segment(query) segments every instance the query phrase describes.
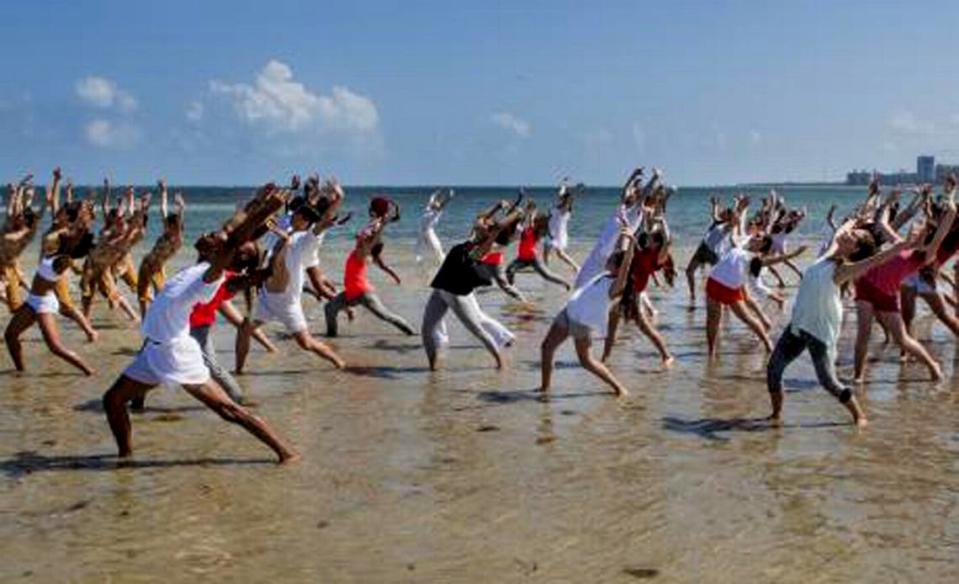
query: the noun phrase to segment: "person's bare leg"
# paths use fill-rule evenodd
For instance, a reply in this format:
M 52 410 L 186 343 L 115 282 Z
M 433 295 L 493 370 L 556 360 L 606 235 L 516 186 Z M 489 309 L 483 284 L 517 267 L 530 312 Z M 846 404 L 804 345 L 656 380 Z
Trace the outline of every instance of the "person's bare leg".
M 864 412 L 860 406 L 855 396 L 852 396 L 846 403 L 842 404 L 851 415 L 856 426 L 861 429 L 866 427 L 868 424 L 868 420 Z
M 723 305 L 707 297 L 707 319 L 706 326 L 708 358 L 713 360 L 717 354 L 717 345 L 719 329 L 721 322 L 723 310 Z
M 305 330 L 294 333 L 294 338 L 300 348 L 312 352 L 334 364 L 338 369 L 344 369 L 346 365 L 345 361 L 334 351 L 326 344 L 312 337 L 309 331 Z
M 900 291 L 901 315 L 906 330 L 911 335 L 913 330 L 912 326 L 916 313 L 916 308 L 917 290 L 909 286 L 901 286 Z
M 569 266 L 574 273 L 579 273 L 580 267 L 572 257 L 564 250 L 560 249 L 556 249 L 556 255 L 565 263 Z
M 802 279 L 802 272 L 795 263 L 791 260 L 786 259 L 783 263 L 793 271 L 800 280 Z
M 923 297 L 927 304 L 938 319 L 951 330 L 954 335 L 959 336 L 959 319 L 954 315 L 949 313 L 945 305 L 944 297 L 937 292 L 930 294 L 924 294 Z
M 785 287 L 785 281 L 775 267 L 770 265 L 766 267 L 772 275 L 776 278 L 778 287 L 783 288 Z
M 13 361 L 16 370 L 21 372 L 25 370 L 23 358 L 22 343 L 19 337 L 28 329 L 33 325 L 36 320 L 36 316 L 32 309 L 25 305 L 21 305 L 15 312 L 12 318 L 6 327 L 4 335 L 5 343 Z
M 118 295 L 115 299 L 116 304 L 117 304 L 132 322 L 138 323 L 140 322 L 140 318 L 136 312 L 127 300 L 122 295 Z
M 781 391 L 772 391 L 769 392 L 771 403 L 771 413 L 768 419 L 772 425 L 778 426 L 782 425 L 782 414 L 784 399 L 784 393 Z
M 688 263 L 685 272 L 688 286 L 690 301 L 690 306 L 695 305 L 696 296 L 695 291 L 695 274 L 699 267 L 699 263 L 694 256 Z
M 184 389 L 218 415 L 225 421 L 236 424 L 242 427 L 274 451 L 278 457 L 280 465 L 297 460 L 299 456 L 265 421 L 231 399 L 221 387 L 211 380 L 202 385 L 183 385 Z
M 574 341 L 575 348 L 581 364 L 587 370 L 601 378 L 606 383 L 611 386 L 618 397 L 625 397 L 629 395 L 626 389 L 604 364 L 594 359 L 591 353 L 591 347 L 592 343 L 589 337 L 583 338 L 575 338 Z
M 255 328 L 252 333 L 252 338 L 264 348 L 267 352 L 274 353 L 277 351 L 277 347 L 273 344 L 262 330 L 261 328 Z
M 744 301 L 746 306 L 749 310 L 761 324 L 764 330 L 767 331 L 771 328 L 771 323 L 762 310 L 758 303 L 751 295 L 747 295 Z
M 874 312 L 871 304 L 863 301 L 856 301 L 857 313 L 857 334 L 855 342 L 854 357 L 854 383 L 863 383 L 865 365 L 868 353 L 868 347 L 874 316 Z
M 928 352 L 922 344 L 917 341 L 906 332 L 902 318 L 898 313 L 888 312 L 877 312 L 876 317 L 885 323 L 893 338 L 901 348 L 917 358 L 929 369 L 931 377 L 933 381 L 940 381 L 943 377 L 941 367 L 938 363 Z
M 753 331 L 763 344 L 767 353 L 772 353 L 773 347 L 765 328 L 764 324 L 747 311 L 745 302 L 741 301 L 731 304 L 730 308 L 733 313 Z
M 93 343 L 98 340 L 99 334 L 92 326 L 87 318 L 82 313 L 72 306 L 65 306 L 61 304 L 61 314 L 73 321 L 81 328 L 85 334 L 88 342 Z
M 653 344 L 659 352 L 661 357 L 662 363 L 665 368 L 671 367 L 674 362 L 674 358 L 670 353 L 666 345 L 665 340 L 643 313 L 639 312 L 636 319 L 636 323 L 640 330 Z
M 142 398 L 148 390 L 155 386 L 138 382 L 122 374 L 104 395 L 102 401 L 108 422 L 117 444 L 118 454 L 122 459 L 128 457 L 132 454 L 131 425 L 127 407 L 127 403 L 137 398 Z
M 262 323 L 259 321 L 252 321 L 248 318 L 245 318 L 238 328 L 235 340 L 235 356 L 236 360 L 235 373 L 241 376 L 244 372 L 245 365 L 250 349 L 250 340 L 253 333 Z
M 550 390 L 552 375 L 554 367 L 554 359 L 557 348 L 565 341 L 568 336 L 568 330 L 563 326 L 553 322 L 546 336 L 541 344 L 541 382 L 540 391 L 547 394 Z
M 602 355 L 600 360 L 605 363 L 609 357 L 615 344 L 619 323 L 621 319 L 621 306 L 614 306 L 608 315 L 607 334 L 604 340 L 604 346 Z
M 94 375 L 95 371 L 89 366 L 75 353 L 64 346 L 61 341 L 55 315 L 46 313 L 36 315 L 37 320 L 45 342 L 50 351 L 55 355 L 66 361 L 81 371 L 88 376 Z

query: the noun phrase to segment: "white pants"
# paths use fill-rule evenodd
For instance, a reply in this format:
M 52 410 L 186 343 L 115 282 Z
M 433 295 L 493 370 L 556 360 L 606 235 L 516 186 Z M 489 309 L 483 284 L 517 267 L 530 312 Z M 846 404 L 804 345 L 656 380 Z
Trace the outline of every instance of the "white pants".
M 498 348 L 502 348 L 515 340 L 515 335 L 504 325 L 489 315 L 481 308 L 474 293 L 464 297 L 464 304 L 468 305 L 471 309 L 475 311 L 476 320 L 482 329 L 493 338 Z M 438 339 L 441 344 L 449 344 L 449 337 L 445 317 L 440 323 L 437 331 Z

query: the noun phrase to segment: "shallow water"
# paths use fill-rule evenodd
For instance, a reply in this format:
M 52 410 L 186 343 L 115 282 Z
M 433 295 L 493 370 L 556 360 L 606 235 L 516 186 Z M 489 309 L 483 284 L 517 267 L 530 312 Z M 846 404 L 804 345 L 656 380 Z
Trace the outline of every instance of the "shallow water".
M 801 358 L 787 373 L 786 427 L 771 430 L 758 420 L 769 412 L 761 349 L 740 324 L 727 325 L 718 364 L 705 364 L 704 309 L 688 312 L 685 289 L 652 291 L 661 327 L 678 359 L 672 371 L 661 372 L 654 349 L 635 329 L 619 344 L 610 365 L 632 391 L 630 399 L 615 401 L 597 380 L 579 368 L 570 345 L 560 351 L 552 400 L 538 401 L 538 344 L 566 295 L 530 274 L 518 280 L 536 302 L 535 311 L 520 311 L 496 291 L 480 295 L 480 303 L 519 335 L 505 372 L 495 372 L 487 355 L 456 323 L 442 372 L 429 373 L 417 338 L 404 337 L 359 310 L 356 322 L 343 322 L 335 345 L 357 371 L 337 372 L 283 340 L 276 356 L 255 349 L 243 384 L 263 415 L 303 452 L 303 461 L 286 469 L 272 465 L 270 452 L 240 430 L 222 423 L 178 389 L 151 391 L 146 414 L 134 416 L 135 465 L 115 469 L 114 448 L 98 399 L 138 346 L 135 329 L 99 304 L 95 322 L 105 334 L 97 346 L 84 345 L 76 328 L 61 321 L 67 342 L 95 362 L 101 374 L 88 381 L 49 357 L 34 329 L 26 345 L 30 374 L 0 373 L 0 581 L 150 582 L 155 581 L 487 581 L 836 582 L 954 581 L 959 550 L 959 441 L 954 342 L 924 314 L 918 333 L 944 362 L 948 381 L 938 386 L 922 381 L 924 371 L 915 364 L 900 367 L 897 352 L 875 345 L 864 403 L 872 423 L 863 433 L 850 426 L 844 411 L 816 385 L 810 361 Z M 404 240 L 387 248 L 406 280 L 401 288 L 370 271 L 384 302 L 417 324 L 425 300 L 427 275 L 416 269 Z M 222 361 L 232 363 L 232 331 L 221 324 L 216 335 Z M 343 256 L 342 238 L 323 251 L 326 263 L 337 277 Z M 841 350 L 842 374 L 849 373 L 853 318 L 848 318 Z M 318 304 L 305 300 L 316 334 L 324 330 Z M 768 306 L 779 329 L 785 317 Z

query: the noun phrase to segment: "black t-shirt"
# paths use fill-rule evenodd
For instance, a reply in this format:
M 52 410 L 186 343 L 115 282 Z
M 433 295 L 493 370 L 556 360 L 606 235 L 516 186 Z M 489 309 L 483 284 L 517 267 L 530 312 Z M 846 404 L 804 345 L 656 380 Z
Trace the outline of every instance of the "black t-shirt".
M 474 245 L 470 242 L 465 242 L 452 247 L 448 252 L 442 264 L 431 283 L 432 288 L 446 291 L 459 296 L 469 295 L 476 287 L 490 286 L 492 281 L 477 269 L 479 262 L 470 255 Z

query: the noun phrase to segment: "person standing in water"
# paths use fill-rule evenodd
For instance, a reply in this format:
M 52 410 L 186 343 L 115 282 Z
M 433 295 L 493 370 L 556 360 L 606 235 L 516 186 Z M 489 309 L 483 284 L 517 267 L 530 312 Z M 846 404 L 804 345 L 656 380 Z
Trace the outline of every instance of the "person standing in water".
M 875 253 L 876 239 L 866 230 L 857 228 L 855 219 L 842 225 L 835 233 L 825 252 L 803 274 L 793 306 L 792 318 L 779 339 L 767 365 L 767 384 L 770 395 L 772 412 L 769 418 L 773 424 L 781 425 L 784 398 L 782 378 L 786 368 L 805 351 L 809 351 L 819 383 L 848 410 L 857 426 L 866 427 L 867 419 L 851 389 L 839 381 L 834 366 L 841 329 L 843 308 L 840 289 L 869 271 L 916 247 L 922 241 L 919 234 L 909 240 L 900 240 L 880 253 Z
M 375 293 L 375 289 L 369 282 L 367 276 L 368 261 L 371 257 L 376 265 L 392 277 L 397 285 L 402 284 L 399 275 L 383 262 L 382 251 L 384 246 L 382 240 L 383 231 L 387 224 L 398 219 L 398 211 L 392 203 L 384 206 L 376 201 L 386 201 L 386 199 L 374 199 L 370 212 L 372 221 L 357 234 L 355 249 L 348 255 L 344 269 L 344 289 L 324 306 L 328 337 L 336 337 L 338 333 L 338 313 L 346 308 L 361 305 L 378 318 L 392 325 L 407 335 L 413 336 L 417 333 L 407 321 L 387 308 Z
M 25 371 L 22 344 L 19 337 L 34 324 L 39 325 L 44 341 L 51 353 L 67 362 L 88 376 L 93 375 L 95 371 L 81 357 L 63 345 L 57 324 L 56 317 L 60 309 L 56 293 L 57 284 L 71 264 L 71 257 L 75 254 L 81 256 L 92 243 L 92 235 L 89 230 L 93 215 L 87 209 L 79 209 L 76 218 L 67 229 L 59 235 L 59 246 L 55 252 L 42 257 L 38 266 L 26 300 L 16 311 L 7 326 L 4 335 L 6 345 L 18 372 Z
M 526 212 L 519 243 L 517 256 L 506 269 L 507 279 L 512 286 L 515 280 L 515 275 L 518 271 L 529 268 L 533 269 L 545 280 L 562 286 L 568 290 L 572 289 L 569 283 L 549 270 L 538 257 L 537 250 L 537 245 L 539 241 L 547 232 L 548 217 L 537 212 L 535 204 L 531 199 L 527 201 Z
M 543 254 L 544 264 L 548 265 L 551 251 L 555 252 L 556 256 L 570 267 L 575 275 L 579 270 L 579 266 L 566 251 L 569 243 L 568 228 L 571 217 L 575 192 L 580 192 L 585 189 L 582 183 L 576 185 L 574 189 L 570 189 L 564 179 L 559 188 L 554 206 L 550 211 L 548 222 L 548 234 L 544 241 Z
M 427 250 L 431 252 L 437 263 L 443 263 L 444 253 L 439 238 L 435 231 L 435 227 L 442 215 L 444 207 L 455 197 L 453 189 L 433 191 L 421 216 L 415 252 L 415 260 L 417 264 L 421 263 Z
M 161 179 L 158 183 L 160 194 L 160 212 L 163 222 L 163 233 L 159 236 L 150 252 L 142 259 L 137 277 L 137 290 L 141 317 L 144 316 L 155 293 L 162 289 L 166 279 L 165 265 L 167 261 L 173 257 L 180 248 L 182 244 L 184 226 L 183 222 L 186 205 L 181 193 L 177 192 L 174 196 L 173 214 L 168 212 L 168 189 L 165 181 Z
M 179 384 L 184 390 L 228 422 L 238 424 L 274 451 L 282 465 L 300 457 L 265 421 L 231 399 L 211 377 L 199 344 L 189 334 L 189 317 L 196 303 L 210 302 L 223 282 L 226 269 L 233 264 L 237 252 L 261 227 L 283 205 L 285 194 L 271 184 L 263 188 L 254 200 L 238 214 L 228 235 L 226 230 L 202 235 L 195 245 L 203 261 L 176 273 L 159 293 L 147 312 L 142 328 L 144 343 L 139 353 L 104 395 L 102 400 L 107 419 L 122 459 L 132 456 L 132 429 L 127 404 L 160 384 Z
M 618 397 L 628 396 L 628 391 L 603 363 L 595 359 L 591 354 L 592 336 L 605 336 L 607 323 L 613 304 L 618 303 L 627 285 L 635 244 L 634 236 L 625 228 L 620 233 L 616 251 L 607 259 L 606 270 L 595 276 L 585 285 L 574 291 L 566 305 L 555 318 L 541 346 L 541 392 L 547 394 L 551 388 L 555 352 L 569 336 L 573 337 L 577 355 L 582 366 L 611 386 Z

